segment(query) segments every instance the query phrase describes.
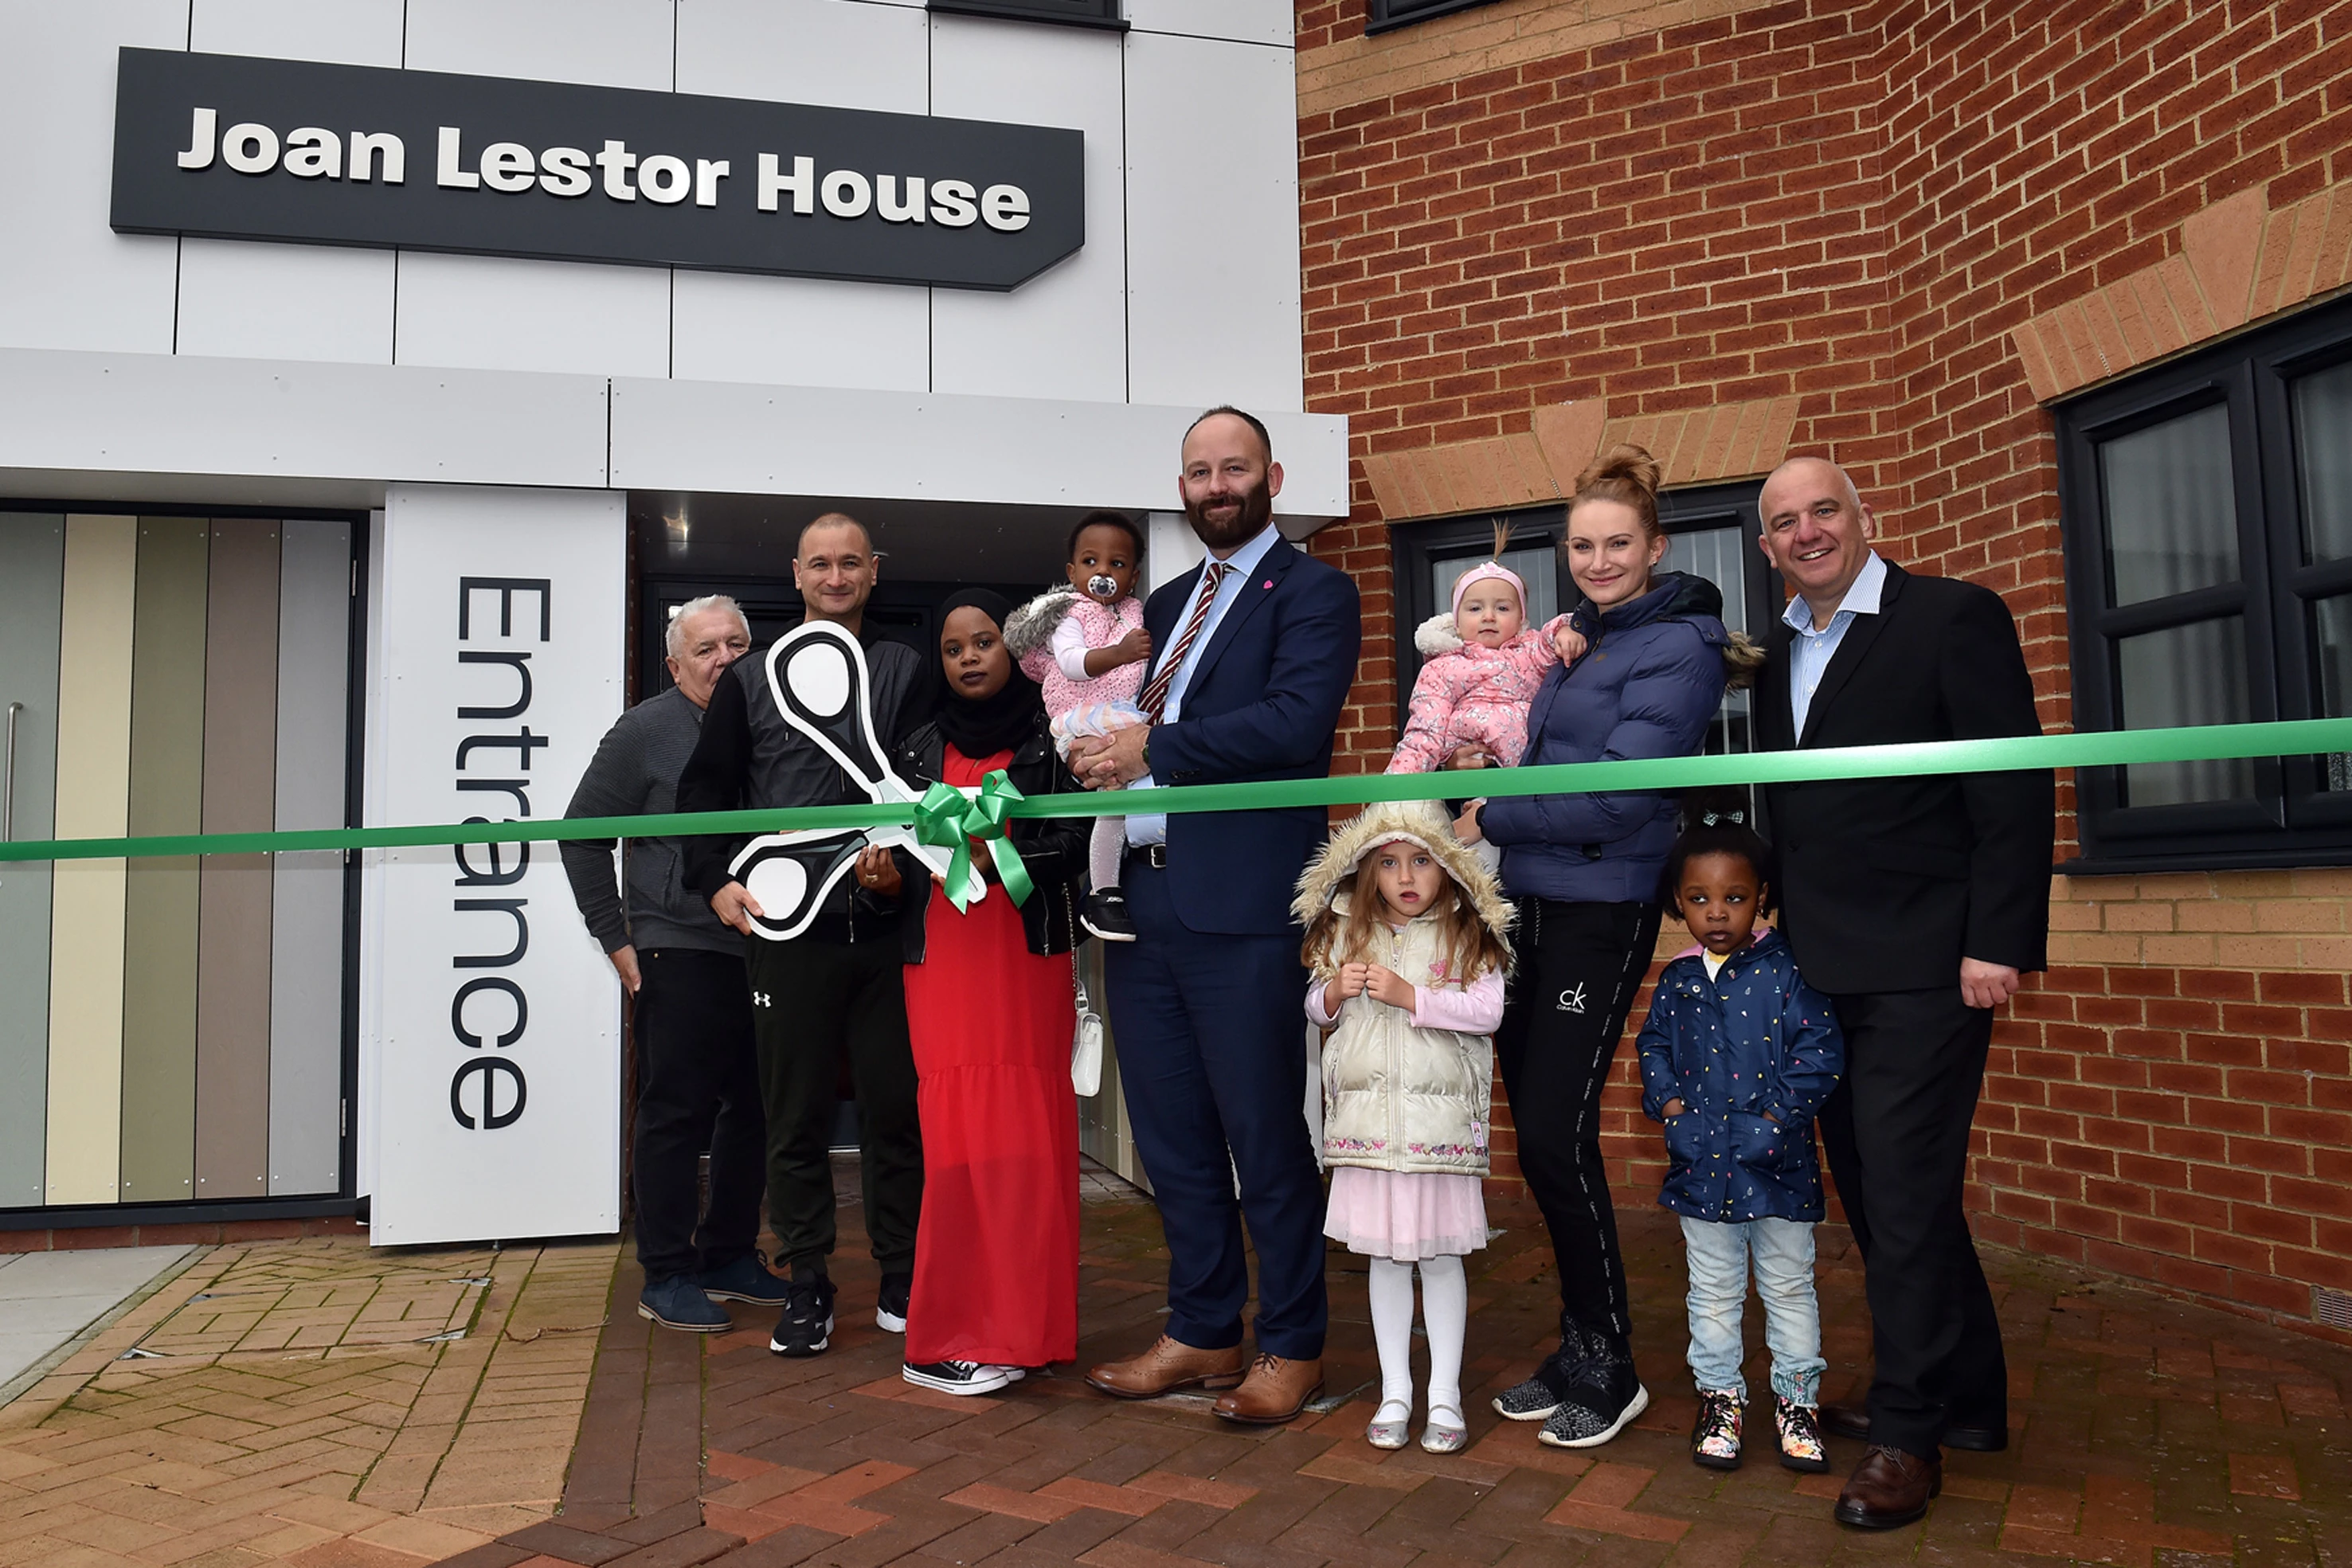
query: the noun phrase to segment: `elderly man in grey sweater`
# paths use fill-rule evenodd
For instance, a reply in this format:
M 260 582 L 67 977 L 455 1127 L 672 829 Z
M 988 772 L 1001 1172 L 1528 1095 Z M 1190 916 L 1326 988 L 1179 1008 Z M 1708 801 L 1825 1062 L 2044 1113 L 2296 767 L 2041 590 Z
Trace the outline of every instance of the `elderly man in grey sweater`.
M 781 1306 L 787 1291 L 756 1249 L 764 1182 L 765 1127 L 741 936 L 720 923 L 705 898 L 685 883 L 681 845 L 671 838 L 629 840 L 625 854 L 625 903 L 616 892 L 612 841 L 566 841 L 560 852 L 583 919 L 633 997 L 638 1094 L 634 1151 L 637 1255 L 646 1278 L 638 1313 L 666 1327 L 693 1332 L 723 1332 L 730 1322 L 718 1300 Z M 713 690 L 724 672 L 751 648 L 748 622 L 732 598 L 712 596 L 690 601 L 673 616 L 667 632 L 667 666 L 676 685 L 625 713 L 604 737 L 569 804 L 571 818 L 672 812 L 677 780 L 696 747 Z M 698 1164 L 706 1147 L 711 1156 L 709 1211 L 698 1214 Z

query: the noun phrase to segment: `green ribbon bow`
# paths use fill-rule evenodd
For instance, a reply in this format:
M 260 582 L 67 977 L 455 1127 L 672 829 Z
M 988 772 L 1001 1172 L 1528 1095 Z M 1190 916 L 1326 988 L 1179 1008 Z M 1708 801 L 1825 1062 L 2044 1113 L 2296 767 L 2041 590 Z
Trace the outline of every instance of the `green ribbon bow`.
M 972 840 L 982 841 L 989 851 L 1004 890 L 1017 907 L 1034 892 L 1034 883 L 1018 851 L 1006 834 L 1012 805 L 1025 799 L 1002 768 L 987 774 L 976 797 L 944 783 L 932 783 L 915 808 L 915 835 L 920 843 L 953 851 L 946 881 L 947 895 L 960 914 L 971 902 L 964 892 L 970 878 Z

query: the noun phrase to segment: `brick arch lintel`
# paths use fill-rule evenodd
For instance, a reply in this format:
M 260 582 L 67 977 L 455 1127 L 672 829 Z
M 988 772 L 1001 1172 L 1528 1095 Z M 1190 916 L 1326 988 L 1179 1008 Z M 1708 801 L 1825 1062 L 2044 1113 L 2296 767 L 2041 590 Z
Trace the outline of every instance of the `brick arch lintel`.
M 2035 400 L 2043 404 L 2352 284 L 2352 182 L 2343 182 L 2274 211 L 2261 188 L 2251 188 L 2210 205 L 2182 221 L 2179 253 L 2042 313 L 2012 329 L 2010 337 Z
M 1782 460 L 1792 438 L 1800 400 L 1793 395 L 1610 419 L 1601 399 L 1552 405 L 1537 410 L 1529 432 L 1367 455 L 1366 475 L 1383 518 L 1391 522 L 1518 508 L 1561 501 L 1573 493 L 1577 475 L 1603 449 L 1622 443 L 1642 446 L 1658 459 L 1666 486 L 1702 484 L 1765 474 Z

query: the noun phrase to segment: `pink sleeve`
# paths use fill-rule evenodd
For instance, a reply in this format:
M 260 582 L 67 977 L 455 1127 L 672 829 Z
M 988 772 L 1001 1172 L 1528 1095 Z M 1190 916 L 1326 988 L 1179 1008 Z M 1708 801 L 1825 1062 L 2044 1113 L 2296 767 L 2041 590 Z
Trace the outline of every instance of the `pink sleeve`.
M 1492 970 L 1464 988 L 1415 987 L 1415 1007 L 1412 1022 L 1417 1027 L 1443 1030 L 1469 1034 L 1490 1034 L 1498 1025 L 1504 1010 L 1506 985 L 1501 970 Z
M 1433 772 L 1442 768 L 1452 748 L 1444 744 L 1444 734 L 1453 711 L 1439 666 L 1435 659 L 1423 666 L 1411 695 L 1405 728 L 1384 771 L 1392 774 Z
M 1305 1001 L 1305 1009 L 1307 1019 L 1318 1028 L 1326 1029 L 1333 1027 L 1337 1020 L 1337 1013 L 1326 1014 L 1322 1011 L 1322 998 L 1328 981 L 1328 977 L 1323 979 L 1311 980 Z
M 1516 664 L 1531 679 L 1539 679 L 1553 665 L 1560 662 L 1555 640 L 1557 633 L 1570 625 L 1570 617 L 1564 614 L 1556 616 L 1531 632 L 1515 641 L 1509 651 Z

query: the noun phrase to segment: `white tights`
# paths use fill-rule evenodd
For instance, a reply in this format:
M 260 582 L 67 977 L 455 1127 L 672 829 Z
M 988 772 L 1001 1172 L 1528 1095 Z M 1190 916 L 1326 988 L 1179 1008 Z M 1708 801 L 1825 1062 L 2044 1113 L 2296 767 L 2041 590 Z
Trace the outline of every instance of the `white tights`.
M 1444 1256 L 1421 1261 L 1423 1312 L 1430 1350 L 1429 1410 L 1433 1416 L 1442 1411 L 1458 1424 L 1464 1419 L 1460 1383 L 1467 1312 L 1466 1272 L 1461 1256 Z M 1394 1422 L 1409 1419 L 1412 1406 L 1411 1334 L 1413 1313 L 1412 1263 L 1375 1257 L 1369 1260 L 1370 1307 L 1381 1373 L 1381 1403 L 1374 1420 Z

